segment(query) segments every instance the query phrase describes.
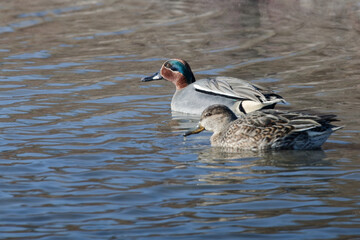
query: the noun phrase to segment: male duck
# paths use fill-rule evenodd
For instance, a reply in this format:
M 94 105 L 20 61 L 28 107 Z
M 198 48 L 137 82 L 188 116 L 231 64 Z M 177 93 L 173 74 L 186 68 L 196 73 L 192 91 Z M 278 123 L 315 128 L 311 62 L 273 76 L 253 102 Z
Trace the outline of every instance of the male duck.
M 247 113 L 261 109 L 274 108 L 275 104 L 281 102 L 285 103 L 285 100 L 280 96 L 265 88 L 245 81 L 240 79 L 227 77 L 219 77 L 208 79 L 202 79 L 195 82 L 195 78 L 189 65 L 186 61 L 179 59 L 172 59 L 165 62 L 161 67 L 160 71 L 151 76 L 140 79 L 145 82 L 155 80 L 165 79 L 173 83 L 176 87 L 176 91 L 172 97 L 171 106 L 171 110 L 179 112 L 200 115 L 206 107 L 215 104 L 223 104 L 227 106 L 238 115 L 241 113 Z M 234 87 L 229 84 L 229 81 L 234 82 Z
M 337 120 L 335 115 L 323 115 L 321 116 L 275 110 L 270 110 L 257 111 L 247 114 L 243 114 L 238 119 L 235 115 L 229 108 L 223 105 L 212 105 L 203 112 L 197 129 L 185 133 L 184 136 L 201 132 L 206 129 L 215 133 L 210 138 L 212 147 L 222 147 L 228 149 L 241 149 L 254 150 L 277 149 L 295 149 L 300 150 L 318 149 L 327 139 L 333 132 L 341 128 L 331 125 L 330 122 Z

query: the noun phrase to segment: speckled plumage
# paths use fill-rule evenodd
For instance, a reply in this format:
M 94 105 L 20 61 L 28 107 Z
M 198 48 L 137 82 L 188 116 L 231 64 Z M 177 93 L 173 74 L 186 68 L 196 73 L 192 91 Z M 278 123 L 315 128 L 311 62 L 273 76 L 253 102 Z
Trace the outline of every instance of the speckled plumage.
M 335 115 L 325 115 L 319 116 L 300 113 L 275 110 L 265 110 L 244 114 L 238 118 L 234 114 L 229 108 L 223 105 L 212 105 L 203 112 L 199 123 L 199 127 L 197 131 L 191 131 L 185 134 L 186 136 L 195 133 L 197 133 L 205 129 L 215 133 L 211 136 L 211 145 L 217 147 L 240 149 L 260 150 L 269 149 L 319 149 L 329 136 L 335 131 L 341 128 L 332 125 L 329 123 L 336 120 Z
M 162 66 L 159 72 L 151 76 L 142 78 L 142 81 L 148 81 L 165 79 L 171 82 L 175 85 L 176 89 L 171 102 L 171 110 L 178 112 L 200 115 L 206 107 L 215 104 L 223 104 L 227 106 L 238 115 L 242 113 L 248 113 L 259 109 L 268 108 L 273 108 L 277 103 L 281 102 L 286 103 L 282 97 L 263 87 L 245 81 L 240 79 L 228 77 L 217 77 L 209 79 L 201 79 L 196 81 L 190 66 L 186 61 L 179 59 L 172 59 L 165 62 Z

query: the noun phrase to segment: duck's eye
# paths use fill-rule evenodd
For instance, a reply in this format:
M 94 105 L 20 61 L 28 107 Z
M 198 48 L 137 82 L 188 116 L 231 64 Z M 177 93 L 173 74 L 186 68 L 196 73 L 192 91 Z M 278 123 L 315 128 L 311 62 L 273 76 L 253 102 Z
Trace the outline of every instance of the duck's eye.
M 164 64 L 165 67 L 172 70 L 173 71 L 178 71 L 177 67 L 168 62 Z
M 170 68 L 171 70 L 172 65 L 168 62 L 167 62 L 163 65 L 167 68 Z
M 210 117 L 212 114 L 209 112 L 205 114 L 205 117 Z

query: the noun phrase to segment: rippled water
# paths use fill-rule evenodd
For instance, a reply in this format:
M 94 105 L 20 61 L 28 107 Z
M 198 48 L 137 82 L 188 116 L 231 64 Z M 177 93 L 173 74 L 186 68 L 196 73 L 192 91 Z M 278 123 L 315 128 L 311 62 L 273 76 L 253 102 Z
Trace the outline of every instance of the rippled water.
M 287 1 L 133 1 L 47 1 L 43 0 L 0 2 L 0 105 L 0 235 L 2 239 L 278 239 L 360 239 L 359 181 L 360 151 L 359 129 L 360 110 L 360 1 L 311 0 Z M 182 133 L 195 125 L 198 119 L 188 116 L 171 114 L 169 105 L 174 87 L 166 81 L 143 83 L 139 79 L 158 70 L 165 59 L 177 57 L 188 60 L 198 78 L 219 75 L 237 77 L 271 87 L 292 104 L 283 108 L 304 109 L 337 114 L 344 128 L 333 134 L 320 151 L 284 151 L 265 153 L 227 153 L 211 148 L 209 142 L 210 132 L 183 139 Z

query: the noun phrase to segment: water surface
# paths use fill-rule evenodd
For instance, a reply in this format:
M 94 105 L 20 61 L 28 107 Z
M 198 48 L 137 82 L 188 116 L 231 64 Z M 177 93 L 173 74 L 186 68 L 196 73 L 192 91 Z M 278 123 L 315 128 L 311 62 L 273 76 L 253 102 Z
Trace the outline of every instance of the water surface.
M 36 0 L 32 1 L 5 1 L 0 4 L 0 106 L 0 235 L 2 239 L 296 239 L 359 239 L 360 130 L 359 126 L 360 72 L 360 1 L 304 1 L 156 1 L 52 1 Z M 143 83 L 139 79 L 158 70 L 167 58 L 184 58 L 191 64 L 197 78 L 223 75 L 240 78 L 269 87 L 292 104 L 280 108 L 303 109 L 329 114 L 337 114 L 343 128 L 332 135 L 320 151 L 286 151 L 262 153 L 248 152 L 230 153 L 211 148 L 209 141 L 210 132 L 183 139 L 182 133 L 196 125 L 198 118 L 171 113 L 170 102 L 174 89 L 171 83 L 163 81 Z

